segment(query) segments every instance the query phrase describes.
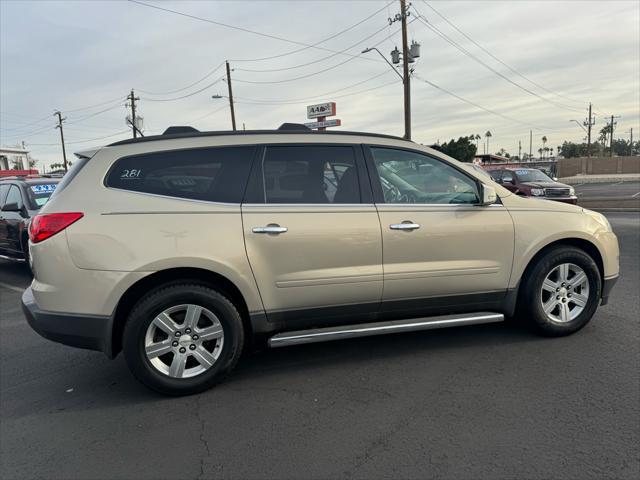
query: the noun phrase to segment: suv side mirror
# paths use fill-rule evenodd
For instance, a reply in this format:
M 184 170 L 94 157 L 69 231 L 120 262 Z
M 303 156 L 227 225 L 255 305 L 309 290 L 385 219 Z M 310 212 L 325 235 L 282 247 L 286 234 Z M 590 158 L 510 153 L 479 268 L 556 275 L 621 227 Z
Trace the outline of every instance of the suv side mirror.
M 11 203 L 8 203 L 3 206 L 1 210 L 3 211 L 10 212 L 21 212 L 21 208 L 16 201 Z
M 481 193 L 482 198 L 480 204 L 481 206 L 485 206 L 493 204 L 497 202 L 497 195 L 494 187 L 482 184 Z

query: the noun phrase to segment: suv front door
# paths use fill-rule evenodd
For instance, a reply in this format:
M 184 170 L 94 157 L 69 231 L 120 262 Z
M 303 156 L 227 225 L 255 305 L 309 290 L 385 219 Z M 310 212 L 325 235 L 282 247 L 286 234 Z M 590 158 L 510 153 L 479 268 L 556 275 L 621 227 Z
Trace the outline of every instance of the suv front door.
M 369 168 L 382 230 L 383 243 L 384 290 L 382 312 L 389 313 L 414 315 L 463 310 L 469 305 L 477 306 L 498 304 L 504 298 L 510 277 L 514 247 L 514 232 L 512 220 L 507 210 L 500 204 L 478 206 L 480 195 L 479 182 L 451 164 L 417 151 L 371 146 L 368 150 Z
M 266 146 L 254 169 L 242 210 L 244 234 L 247 253 L 269 321 L 284 322 L 288 327 L 321 321 L 326 324 L 370 319 L 377 312 L 382 292 L 382 247 L 379 220 L 373 201 L 360 146 L 298 144 Z

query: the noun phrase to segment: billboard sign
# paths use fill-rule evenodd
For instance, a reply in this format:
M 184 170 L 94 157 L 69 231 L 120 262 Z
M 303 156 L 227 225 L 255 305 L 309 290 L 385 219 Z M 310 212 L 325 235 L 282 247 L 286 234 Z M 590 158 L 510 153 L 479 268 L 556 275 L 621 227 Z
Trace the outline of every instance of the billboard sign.
M 310 119 L 321 117 L 332 116 L 336 115 L 336 102 L 325 102 L 325 103 L 307 106 L 307 117 Z

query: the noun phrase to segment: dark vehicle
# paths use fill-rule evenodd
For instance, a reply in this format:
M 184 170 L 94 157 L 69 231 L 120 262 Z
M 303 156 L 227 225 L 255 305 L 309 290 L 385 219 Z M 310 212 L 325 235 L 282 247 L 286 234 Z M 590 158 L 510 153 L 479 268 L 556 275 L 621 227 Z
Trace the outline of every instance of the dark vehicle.
M 25 262 L 29 267 L 28 232 L 28 227 L 30 220 L 48 200 L 53 193 L 60 179 L 36 176 L 38 177 L 8 177 L 0 179 L 0 257 Z
M 573 187 L 557 182 L 538 169 L 532 168 L 504 168 L 500 169 L 487 169 L 492 179 L 509 190 L 521 196 L 527 196 L 558 201 L 565 203 L 576 204 L 577 198 Z

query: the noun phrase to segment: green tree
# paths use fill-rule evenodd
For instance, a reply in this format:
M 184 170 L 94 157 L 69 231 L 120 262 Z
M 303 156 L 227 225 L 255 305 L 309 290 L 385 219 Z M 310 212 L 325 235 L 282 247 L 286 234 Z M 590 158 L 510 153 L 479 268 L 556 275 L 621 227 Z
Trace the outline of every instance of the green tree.
M 473 159 L 477 151 L 477 147 L 473 144 L 473 140 L 475 140 L 475 136 L 470 136 L 468 137 L 459 137 L 458 140 L 451 140 L 450 142 L 446 142 L 441 145 L 434 145 L 431 147 L 462 162 L 471 162 Z

